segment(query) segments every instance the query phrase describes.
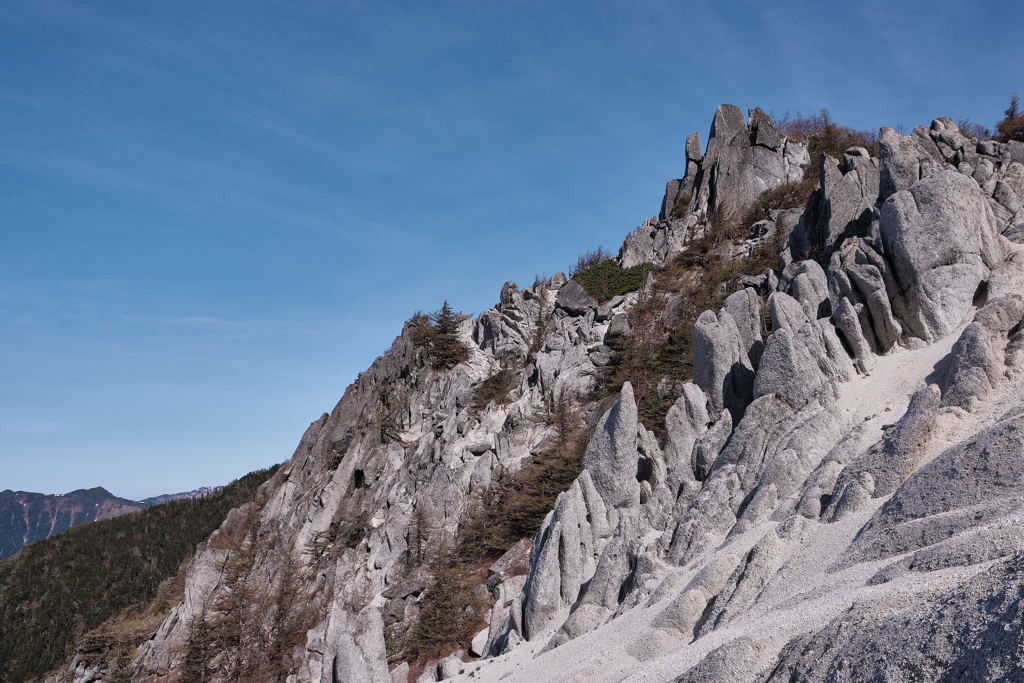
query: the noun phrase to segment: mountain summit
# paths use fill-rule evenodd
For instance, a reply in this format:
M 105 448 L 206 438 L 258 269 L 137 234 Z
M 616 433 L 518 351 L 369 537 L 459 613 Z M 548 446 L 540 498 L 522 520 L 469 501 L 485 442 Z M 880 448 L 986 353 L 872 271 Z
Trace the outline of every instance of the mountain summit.
M 472 319 L 448 308 L 411 318 L 394 342 L 303 435 L 291 460 L 198 549 L 188 566 L 182 600 L 117 671 L 136 680 L 652 680 L 717 681 L 1011 679 L 1021 672 L 1024 463 L 1024 251 L 1024 143 L 974 139 L 947 117 L 903 135 L 884 127 L 876 137 L 842 129 L 826 117 L 782 124 L 763 112 L 722 105 L 715 113 L 705 148 L 695 133 L 687 139 L 680 178 L 668 181 L 660 212 L 629 233 L 616 257 L 590 253 L 571 271 L 521 287 L 508 282 L 495 306 Z M 109 657 L 83 650 L 58 680 L 92 681 L 117 667 Z

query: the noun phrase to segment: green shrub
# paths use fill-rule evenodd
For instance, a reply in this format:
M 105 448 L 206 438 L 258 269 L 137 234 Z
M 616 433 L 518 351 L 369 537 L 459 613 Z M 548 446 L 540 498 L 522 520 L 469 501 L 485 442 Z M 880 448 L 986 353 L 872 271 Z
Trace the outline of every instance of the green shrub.
M 655 274 L 652 288 L 628 311 L 633 334 L 623 339 L 615 346 L 611 363 L 599 369 L 603 379 L 600 392 L 606 395 L 617 392 L 626 381 L 631 381 L 642 421 L 660 437 L 664 432 L 664 417 L 671 403 L 658 402 L 656 391 L 659 382 L 665 377 L 685 381 L 692 377 L 692 333 L 697 319 L 704 310 L 718 311 L 727 296 L 738 288 L 738 278 L 758 274 L 775 265 L 781 244 L 777 239 L 765 244 L 746 257 L 735 259 L 724 258 L 716 253 L 716 247 L 742 236 L 747 230 L 741 224 L 713 214 L 709 228 L 701 238 L 690 243 L 688 248 Z M 681 295 L 675 318 L 668 320 L 663 314 L 669 295 Z
M 572 277 L 593 297 L 600 302 L 606 301 L 616 296 L 628 293 L 642 288 L 652 267 L 649 263 L 640 264 L 627 268 L 620 268 L 613 259 L 608 258 L 598 263 L 587 266 L 580 270 L 575 271 Z
M 449 369 L 468 359 L 469 350 L 462 342 L 458 333 L 459 318 L 445 299 L 441 309 L 429 315 L 417 311 L 408 322 L 414 347 L 425 351 L 425 358 L 431 366 L 440 369 Z

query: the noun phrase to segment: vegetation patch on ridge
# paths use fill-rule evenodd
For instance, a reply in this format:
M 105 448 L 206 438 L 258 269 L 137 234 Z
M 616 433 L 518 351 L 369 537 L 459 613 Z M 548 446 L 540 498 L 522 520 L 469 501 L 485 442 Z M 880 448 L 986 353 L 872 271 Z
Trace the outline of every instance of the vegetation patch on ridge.
M 470 640 L 483 625 L 483 612 L 488 607 L 486 594 L 480 595 L 479 587 L 486 578 L 487 567 L 517 542 L 536 533 L 559 493 L 566 491 L 579 473 L 588 435 L 571 400 L 564 395 L 556 398 L 541 417 L 555 429 L 550 442 L 528 467 L 518 473 L 502 476 L 480 491 L 463 517 L 454 543 L 441 549 L 430 565 L 430 577 L 419 603 L 419 617 L 403 629 L 386 630 L 387 649 L 391 663 L 409 661 L 417 671 L 425 664 L 460 648 L 468 648 Z M 419 527 L 427 523 L 418 519 L 410 540 L 410 563 L 423 562 L 419 539 L 427 533 Z
M 575 280 L 593 297 L 600 302 L 605 302 L 616 296 L 638 290 L 643 286 L 652 267 L 650 263 L 640 264 L 627 268 L 620 267 L 601 247 L 581 256 L 576 265 L 570 272 L 571 278 Z

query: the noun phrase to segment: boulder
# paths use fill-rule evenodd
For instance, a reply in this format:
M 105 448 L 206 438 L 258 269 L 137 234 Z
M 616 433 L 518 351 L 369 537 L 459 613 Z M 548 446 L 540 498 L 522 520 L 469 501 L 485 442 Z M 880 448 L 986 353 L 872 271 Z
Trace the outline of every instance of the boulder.
M 588 294 L 584 288 L 575 280 L 570 280 L 559 289 L 556 301 L 557 306 L 573 316 L 580 316 L 591 310 L 596 310 L 598 304 L 596 300 Z
M 754 288 L 746 287 L 728 296 L 721 310 L 728 313 L 736 324 L 740 337 L 741 349 L 750 361 L 751 367 L 756 369 L 763 347 L 761 331 L 761 300 Z
M 1007 349 L 1011 336 L 1015 337 L 1024 317 L 1024 298 L 1017 295 L 991 300 L 977 313 L 971 324 L 966 327 L 950 353 L 949 362 L 942 385 L 942 404 L 970 410 L 1002 381 L 1006 371 Z
M 743 347 L 742 337 L 731 315 L 725 309 L 716 316 L 712 311 L 706 311 L 699 316 L 693 331 L 693 380 L 708 397 L 709 410 L 715 414 L 728 407 L 738 418 L 751 399 L 752 382 L 754 373 L 749 357 Z
M 696 384 L 686 382 L 680 396 L 666 414 L 665 423 L 666 432 L 664 454 L 669 474 L 684 467 L 692 478 L 691 454 L 698 437 L 706 431 L 709 420 L 706 396 Z
M 892 261 L 900 291 L 889 294 L 901 297 L 906 313 L 903 322 L 912 334 L 929 342 L 941 338 L 958 326 L 971 307 L 980 285 L 988 280 L 990 269 L 1004 259 L 1004 247 L 995 229 L 994 218 L 985 198 L 973 182 L 953 170 L 946 170 L 931 176 L 893 195 L 882 204 L 880 230 L 886 253 Z
M 832 320 L 841 339 L 855 360 L 855 364 L 859 372 L 866 373 L 870 367 L 873 356 L 870 344 L 865 337 L 860 322 L 858 312 L 846 297 L 843 297 L 832 315 Z
M 836 399 L 839 383 L 850 379 L 853 371 L 852 361 L 840 342 L 832 325 L 826 319 L 805 324 L 796 330 L 791 330 L 784 327 L 773 332 L 767 342 L 760 366 L 754 380 L 753 393 L 755 398 L 774 394 L 794 409 L 800 409 L 813 400 L 825 405 Z
M 631 384 L 626 381 L 621 390 L 618 400 L 599 422 L 587 446 L 582 463 L 582 468 L 589 472 L 596 488 L 609 507 L 618 507 L 637 504 L 639 500 L 639 483 L 636 478 L 637 468 L 637 437 L 638 415 Z
M 892 129 L 882 127 L 879 136 L 879 199 L 884 200 L 896 192 L 906 189 L 945 165 L 945 161 L 924 127 L 918 127 L 911 136 L 902 136 Z

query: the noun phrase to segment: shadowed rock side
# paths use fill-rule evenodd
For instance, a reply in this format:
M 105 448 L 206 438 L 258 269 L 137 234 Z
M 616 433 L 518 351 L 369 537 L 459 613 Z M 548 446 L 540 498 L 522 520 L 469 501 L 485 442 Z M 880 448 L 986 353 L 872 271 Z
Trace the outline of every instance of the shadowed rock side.
M 458 324 L 469 358 L 446 371 L 424 364 L 413 323 L 347 391 L 336 408 L 310 425 L 290 462 L 267 485 L 264 507 L 232 513 L 250 520 L 247 541 L 229 551 L 216 533 L 191 562 L 184 599 L 133 661 L 136 679 L 179 676 L 193 619 L 227 603 L 240 554 L 248 553 L 247 590 L 274 596 L 292 565 L 311 618 L 288 658 L 291 680 L 405 680 L 416 667 L 386 661 L 385 632 L 422 615 L 431 555 L 456 540 L 459 524 L 483 487 L 528 465 L 556 433 L 540 416 L 561 396 L 582 412 L 590 434 L 578 476 L 555 502 L 530 543 L 518 543 L 488 569 L 477 594 L 489 605 L 486 622 L 465 649 L 430 661 L 419 680 L 469 677 L 479 680 L 625 679 L 706 681 L 955 679 L 970 670 L 983 679 L 1010 679 L 1021 663 L 1018 558 L 1024 454 L 1020 446 L 1023 255 L 1018 245 L 1024 172 L 1013 146 L 971 139 L 944 117 L 906 137 L 883 128 L 878 159 L 855 147 L 840 159 L 823 158 L 820 185 L 803 210 L 774 271 L 738 283 L 718 310 L 702 312 L 693 327 L 693 381 L 673 384 L 662 439 L 643 423 L 631 383 L 606 400 L 594 401 L 598 369 L 608 362 L 609 343 L 631 334 L 629 313 L 652 287 L 601 302 L 560 273 L 525 290 L 506 283 L 496 307 Z M 660 214 L 626 237 L 617 264 L 664 266 L 720 216 L 737 216 L 763 191 L 802 177 L 808 147 L 787 140 L 763 112 L 722 105 L 715 114 L 705 151 L 694 133 L 686 141 L 684 178 L 668 182 Z M 507 395 L 482 407 L 473 400 L 478 386 L 504 369 L 514 377 Z M 225 670 L 225 654 L 208 661 L 214 679 Z

